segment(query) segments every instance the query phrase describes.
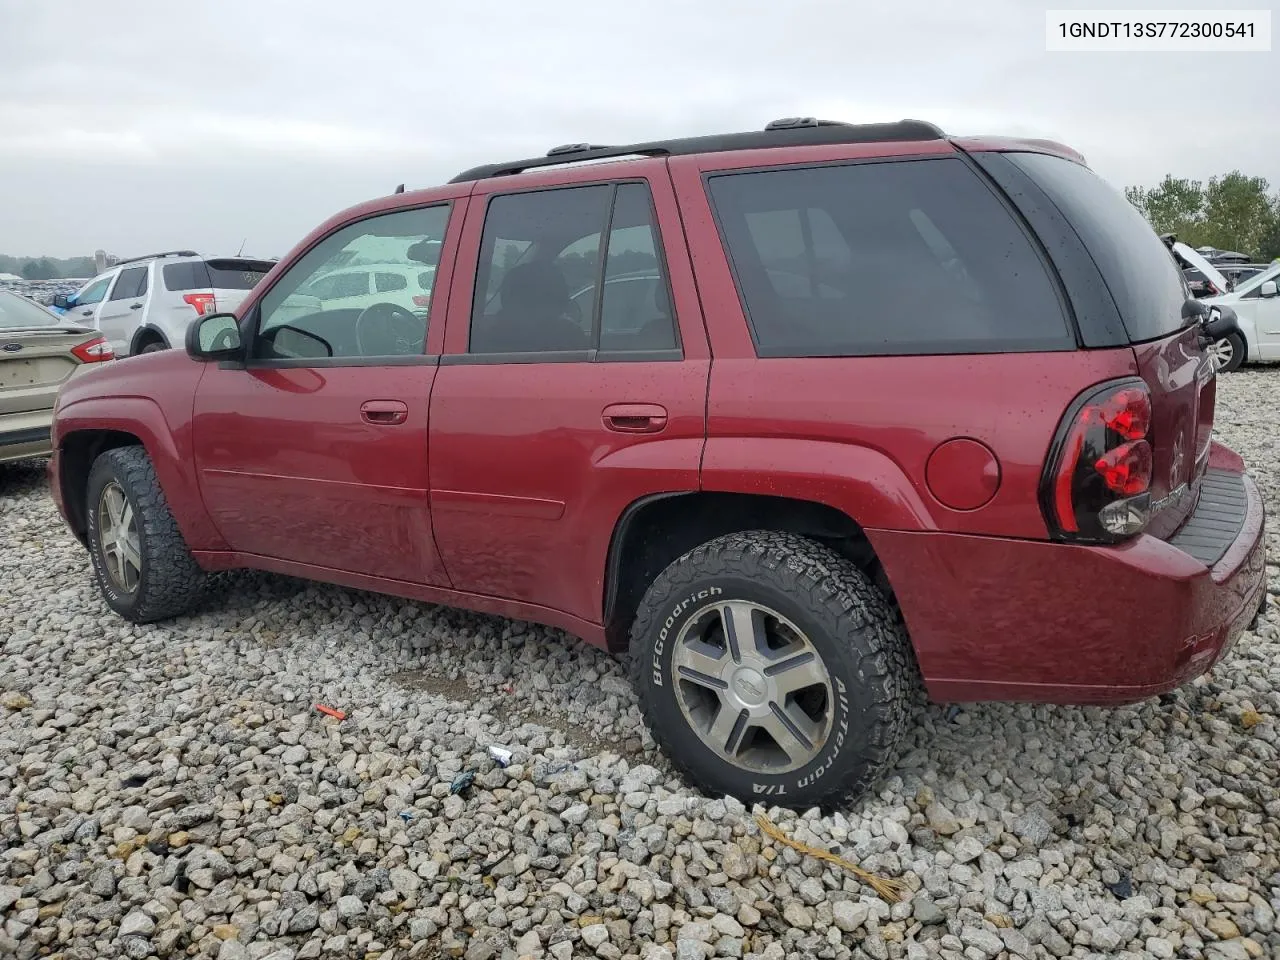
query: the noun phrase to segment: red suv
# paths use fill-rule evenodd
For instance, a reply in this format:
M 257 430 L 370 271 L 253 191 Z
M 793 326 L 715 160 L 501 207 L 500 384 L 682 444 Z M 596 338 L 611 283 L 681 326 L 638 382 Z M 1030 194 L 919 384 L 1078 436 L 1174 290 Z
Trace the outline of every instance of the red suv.
M 192 609 L 208 571 L 249 567 L 541 622 L 629 656 L 648 724 L 672 758 L 703 790 L 801 807 L 835 801 L 865 788 L 891 759 L 921 681 L 932 699 L 1120 703 L 1151 697 L 1208 670 L 1264 604 L 1263 504 L 1238 455 L 1211 440 L 1216 380 L 1204 346 L 1234 323 L 1196 301 L 1156 233 L 1075 151 L 1046 141 L 952 138 L 923 121 L 858 126 L 793 118 L 754 132 L 609 147 L 571 144 L 534 159 L 470 169 L 445 186 L 372 200 L 329 219 L 272 270 L 237 311 L 196 319 L 179 350 L 86 369 L 62 389 L 53 432 L 52 489 L 67 523 L 89 551 L 105 601 L 125 619 L 154 622 Z

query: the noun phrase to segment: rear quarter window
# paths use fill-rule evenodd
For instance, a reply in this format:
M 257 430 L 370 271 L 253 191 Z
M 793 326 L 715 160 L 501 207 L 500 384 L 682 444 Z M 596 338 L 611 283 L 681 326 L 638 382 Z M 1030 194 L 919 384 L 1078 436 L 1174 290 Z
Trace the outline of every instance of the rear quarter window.
M 1058 287 L 1033 242 L 1003 202 L 962 159 L 943 158 L 818 166 L 711 175 L 708 190 L 760 356 L 838 356 L 1000 352 L 1074 349 L 1076 340 Z
M 1122 193 L 1086 167 L 1060 157 L 1030 153 L 1012 153 L 1008 158 L 1038 184 L 1068 221 L 1090 253 L 1118 309 L 1123 324 L 1132 343 L 1166 337 L 1192 322 L 1183 318 L 1182 309 L 1188 295 L 1177 263 L 1149 223 Z M 1188 281 L 1205 280 L 1197 270 L 1187 272 Z

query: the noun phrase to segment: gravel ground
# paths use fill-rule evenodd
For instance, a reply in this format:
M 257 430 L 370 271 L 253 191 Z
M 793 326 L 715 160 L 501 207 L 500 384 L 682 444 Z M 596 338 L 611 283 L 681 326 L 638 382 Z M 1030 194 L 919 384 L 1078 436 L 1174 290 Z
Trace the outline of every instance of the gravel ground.
M 785 832 L 906 882 L 911 898 L 891 907 L 841 869 L 775 844 L 739 804 L 694 795 L 654 751 L 618 662 L 552 630 L 275 577 L 240 573 L 220 578 L 203 612 L 162 626 L 132 627 L 108 613 L 91 583 L 89 559 L 61 527 L 37 466 L 0 468 L 0 956 L 77 958 L 171 956 L 237 958 L 432 957 L 770 958 L 1206 957 L 1224 960 L 1280 956 L 1280 729 L 1280 633 L 1276 609 L 1210 676 L 1158 701 L 1114 711 L 1005 705 L 930 708 L 912 732 L 900 768 L 878 794 L 832 816 L 769 811 Z M 1222 378 L 1217 434 L 1247 456 L 1274 518 L 1280 516 L 1280 370 L 1251 370 Z M 450 781 L 469 768 L 478 772 L 470 790 L 450 796 Z M 505 770 L 488 755 L 491 744 L 513 752 Z M 1270 558 L 1280 560 L 1280 528 L 1270 522 Z M 342 722 L 316 713 L 317 702 L 347 711 Z M 1271 565 L 1270 592 L 1280 595 L 1280 570 Z

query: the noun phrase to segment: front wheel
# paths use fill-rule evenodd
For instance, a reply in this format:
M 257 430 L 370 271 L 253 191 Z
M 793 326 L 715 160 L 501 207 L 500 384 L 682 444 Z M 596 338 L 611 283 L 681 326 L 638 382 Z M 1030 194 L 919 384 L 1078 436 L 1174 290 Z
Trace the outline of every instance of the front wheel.
M 831 805 L 867 789 L 892 761 L 906 725 L 918 674 L 908 639 L 897 616 L 867 575 L 828 548 L 797 535 L 755 530 L 714 539 L 676 560 L 659 576 L 643 599 L 632 633 L 633 675 L 645 717 L 656 741 L 695 784 L 708 794 L 795 808 Z
M 1232 333 L 1227 336 L 1210 344 L 1208 348 L 1208 352 L 1217 372 L 1232 372 L 1240 368 L 1246 359 L 1247 347 L 1245 340 L 1239 333 Z
M 175 617 L 192 609 L 201 596 L 206 576 L 192 557 L 172 515 L 148 454 L 140 446 L 127 446 L 106 451 L 95 460 L 88 481 L 86 499 L 87 530 L 91 557 L 99 590 L 111 608 L 127 620 L 144 623 Z

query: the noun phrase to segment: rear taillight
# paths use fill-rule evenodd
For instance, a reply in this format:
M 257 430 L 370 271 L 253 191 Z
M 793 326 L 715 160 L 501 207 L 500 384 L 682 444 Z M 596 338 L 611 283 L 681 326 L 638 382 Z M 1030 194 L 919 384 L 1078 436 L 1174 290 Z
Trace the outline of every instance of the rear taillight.
M 1141 533 L 1149 517 L 1152 450 L 1150 443 L 1151 401 L 1147 386 L 1139 379 L 1125 379 L 1093 388 L 1074 402 L 1063 419 L 1051 448 L 1041 487 L 1041 503 L 1054 536 L 1085 542 L 1113 542 Z
M 413 302 L 416 306 L 423 307 L 428 307 L 430 303 L 430 295 L 416 295 L 411 298 Z
M 108 341 L 102 337 L 98 337 L 71 348 L 71 353 L 83 363 L 92 363 L 113 360 L 115 356 L 113 349 Z
M 215 297 L 213 293 L 190 293 L 183 296 L 184 301 L 195 309 L 198 315 L 202 316 L 213 313 L 215 309 Z

